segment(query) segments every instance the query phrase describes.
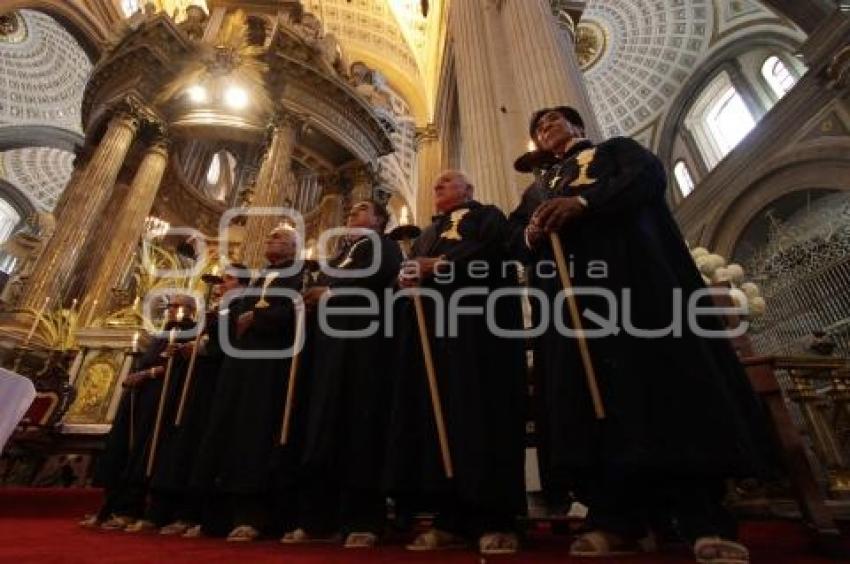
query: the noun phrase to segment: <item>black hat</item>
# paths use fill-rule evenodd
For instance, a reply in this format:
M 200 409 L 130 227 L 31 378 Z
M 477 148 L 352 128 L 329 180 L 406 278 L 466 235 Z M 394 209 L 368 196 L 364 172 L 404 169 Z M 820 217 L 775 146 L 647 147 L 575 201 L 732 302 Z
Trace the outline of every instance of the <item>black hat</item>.
M 574 125 L 583 129 L 585 128 L 584 122 L 577 110 L 569 106 L 555 106 L 557 107 L 544 108 L 537 111 L 532 115 L 529 126 L 529 134 L 532 140 L 536 140 L 535 132 L 537 124 L 542 117 L 547 113 L 551 111 L 556 111 L 562 114 L 566 120 Z

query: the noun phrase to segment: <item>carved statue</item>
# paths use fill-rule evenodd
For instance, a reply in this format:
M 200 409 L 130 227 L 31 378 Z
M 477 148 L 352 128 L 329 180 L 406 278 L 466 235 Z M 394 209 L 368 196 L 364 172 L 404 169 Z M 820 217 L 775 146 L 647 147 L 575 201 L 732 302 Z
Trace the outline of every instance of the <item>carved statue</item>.
M 195 5 L 191 5 L 186 8 L 186 19 L 180 25 L 181 29 L 185 32 L 190 39 L 197 41 L 202 40 L 206 29 L 206 25 L 209 18 L 206 13 L 201 7 Z
M 35 263 L 55 230 L 55 220 L 52 214 L 44 211 L 38 211 L 27 218 L 28 229 L 21 229 L 0 246 L 1 250 L 18 259 L 16 271 L 7 283 L 0 294 L 0 302 L 7 307 L 13 307 L 18 304 L 27 280 Z

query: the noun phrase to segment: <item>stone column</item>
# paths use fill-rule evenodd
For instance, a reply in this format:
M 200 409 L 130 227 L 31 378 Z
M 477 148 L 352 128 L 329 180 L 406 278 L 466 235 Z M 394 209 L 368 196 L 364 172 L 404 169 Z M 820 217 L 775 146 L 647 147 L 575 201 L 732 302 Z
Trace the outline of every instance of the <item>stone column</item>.
M 22 306 L 37 309 L 41 307 L 46 297 L 51 297 L 52 303 L 56 304 L 62 300 L 64 285 L 78 260 L 88 234 L 97 228 L 96 221 L 100 216 L 100 211 L 115 183 L 117 176 L 138 129 L 139 123 L 137 117 L 121 110 L 112 117 L 105 133 L 79 181 L 67 187 L 60 214 L 56 218 L 56 230 L 36 264 L 32 275 L 28 281 Z
M 109 312 L 112 299 L 111 291 L 118 282 L 127 265 L 127 259 L 135 253 L 138 243 L 143 234 L 145 221 L 151 210 L 165 172 L 168 156 L 168 141 L 159 135 L 149 146 L 146 151 L 131 184 L 127 195 L 123 200 L 115 217 L 110 219 L 115 226 L 108 244 L 102 247 L 102 253 L 90 261 L 93 267 L 89 274 L 85 285 L 88 303 L 98 299 L 97 315 Z
M 537 109 L 559 105 L 569 105 L 575 107 L 581 114 L 585 123 L 588 136 L 597 141 L 601 140 L 601 134 L 577 60 L 573 39 L 568 32 L 559 27 L 553 14 L 548 0 L 502 0 L 502 19 L 509 43 L 519 103 L 526 119 Z
M 485 203 L 494 204 L 505 210 L 511 210 L 518 200 L 504 149 L 504 141 L 501 132 L 501 122 L 504 118 L 496 99 L 490 57 L 490 52 L 484 18 L 486 10 L 495 8 L 491 0 L 466 0 L 452 2 L 449 17 L 449 30 L 454 46 L 460 121 L 463 143 L 461 150 L 461 162 L 476 189 L 475 197 Z
M 441 144 L 434 126 L 430 125 L 417 132 L 416 141 L 417 155 L 418 183 L 415 206 L 415 223 L 421 226 L 428 225 L 434 212 L 433 205 L 433 183 L 440 172 L 442 149 Z
M 264 207 L 283 206 L 286 199 L 294 194 L 294 178 L 291 172 L 291 159 L 296 136 L 295 121 L 288 116 L 281 116 L 276 118 L 270 128 L 268 148 L 263 157 L 259 172 L 249 202 L 251 208 Z M 284 218 L 277 216 L 247 216 L 245 224 L 245 237 L 243 245 L 243 258 L 248 267 L 260 267 L 265 263 L 264 252 L 264 240 L 269 231 Z

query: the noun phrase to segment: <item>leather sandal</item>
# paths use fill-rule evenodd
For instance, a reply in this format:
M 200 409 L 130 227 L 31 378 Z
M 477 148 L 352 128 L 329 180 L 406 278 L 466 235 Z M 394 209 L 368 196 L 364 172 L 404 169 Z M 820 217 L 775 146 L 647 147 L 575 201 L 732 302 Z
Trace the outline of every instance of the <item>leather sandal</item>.
M 406 545 L 406 549 L 412 551 L 432 551 L 465 548 L 469 545 L 463 538 L 448 532 L 436 529 L 432 529 L 417 536 L 412 543 Z
M 626 540 L 618 535 L 602 531 L 592 531 L 581 535 L 571 544 L 569 552 L 570 556 L 597 558 L 605 557 L 634 555 L 640 552 L 640 546 L 635 542 Z
M 479 552 L 483 555 L 494 555 L 515 554 L 519 549 L 519 540 L 516 534 L 512 533 L 496 532 L 490 532 L 481 536 L 479 540 Z
M 747 548 L 740 543 L 715 537 L 700 537 L 694 544 L 694 554 L 697 562 L 701 564 L 749 564 L 749 552 Z
M 247 525 L 241 525 L 234 528 L 227 537 L 226 542 L 251 542 L 258 538 L 260 535 L 259 531 L 254 527 Z

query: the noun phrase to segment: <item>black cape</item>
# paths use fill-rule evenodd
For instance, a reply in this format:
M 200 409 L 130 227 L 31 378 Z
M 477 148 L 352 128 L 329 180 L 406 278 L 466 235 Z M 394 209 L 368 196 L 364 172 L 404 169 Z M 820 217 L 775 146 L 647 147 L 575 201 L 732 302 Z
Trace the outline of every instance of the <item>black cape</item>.
M 498 338 L 489 332 L 483 315 L 461 315 L 458 320 L 456 337 L 434 335 L 434 300 L 423 297 L 455 477 L 451 483 L 445 480 L 412 299 L 405 297 L 397 300 L 394 328 L 399 349 L 399 362 L 395 371 L 394 397 L 390 423 L 385 479 L 390 494 L 411 498 L 435 497 L 449 492 L 463 503 L 517 514 L 525 511 L 524 464 L 524 444 L 525 364 L 522 340 Z M 441 309 L 448 320 L 450 296 L 457 290 L 472 286 L 484 287 L 488 294 L 496 289 L 516 285 L 516 277 L 503 269 L 507 254 L 508 222 L 496 207 L 470 202 L 447 214 L 438 217 L 422 233 L 414 245 L 413 256 L 443 257 L 454 266 L 455 276 L 451 282 L 438 283 L 436 278 L 423 282 L 423 287 L 436 290 L 444 299 Z M 500 327 L 515 329 L 522 327 L 519 298 L 500 299 L 495 310 Z M 470 262 L 488 265 L 485 278 L 470 278 Z M 479 296 L 467 296 L 460 303 L 464 306 L 483 306 L 486 298 Z
M 192 479 L 193 487 L 208 491 L 215 491 L 228 494 L 260 494 L 268 492 L 273 486 L 272 456 L 279 444 L 283 407 L 285 403 L 291 358 L 241 358 L 225 355 L 208 424 L 200 446 Z M 266 295 L 267 308 L 256 307 L 260 295 L 245 297 L 243 311 L 254 311 L 254 322 L 241 338 L 230 335 L 235 348 L 246 351 L 270 350 L 280 352 L 292 346 L 295 332 L 295 305 L 290 297 Z M 276 276 L 267 287 L 300 291 L 302 283 L 302 272 L 289 276 Z M 272 265 L 262 271 L 251 287 L 260 289 L 269 274 L 292 263 Z M 231 311 L 235 319 L 241 311 Z
M 755 445 L 765 436 L 761 409 L 728 339 L 700 339 L 685 325 L 682 337 L 638 338 L 625 332 L 588 341 L 608 418 L 596 421 L 575 339 L 562 336 L 551 322 L 547 331 L 535 341 L 534 370 L 541 477 L 548 491 L 561 493 L 571 487 L 571 478 L 604 465 L 629 473 L 695 477 L 723 477 L 753 474 L 758 468 Z M 533 252 L 525 245 L 523 231 L 537 207 L 550 197 L 582 195 L 589 204 L 585 214 L 559 234 L 568 260 L 574 267 L 573 286 L 608 289 L 617 297 L 618 321 L 622 325 L 622 290 L 631 289 L 631 324 L 642 329 L 666 328 L 673 318 L 674 289 L 681 289 L 684 312 L 690 295 L 704 285 L 664 198 L 666 174 L 658 158 L 630 139 L 614 138 L 595 147 L 589 141 L 578 144 L 524 193 L 521 204 L 509 217 L 513 227 L 512 246 L 517 256 L 528 262 L 529 285 L 541 289 L 550 299 L 550 313 L 573 325 L 565 311 L 555 311 L 554 297 L 562 288 L 549 241 L 543 241 Z M 579 307 L 611 319 L 605 299 L 579 296 Z M 700 317 L 701 327 L 717 330 L 722 327 L 716 317 Z M 586 330 L 601 327 L 584 319 Z M 540 316 L 539 307 L 535 309 L 535 324 Z M 599 266 L 607 265 L 605 276 Z
M 309 397 L 302 461 L 305 472 L 334 476 L 342 485 L 368 489 L 379 489 L 385 442 L 391 386 L 390 377 L 390 364 L 380 359 L 391 351 L 392 340 L 384 335 L 384 311 L 383 302 L 385 290 L 394 286 L 402 258 L 398 243 L 381 236 L 376 247 L 371 238 L 364 236 L 329 264 L 342 270 L 366 269 L 374 263 L 378 266 L 373 274 L 356 278 L 323 276 L 318 283 L 331 287 L 331 292 L 354 288 L 372 291 L 379 303 L 377 315 L 335 316 L 329 318 L 329 326 L 340 331 L 361 331 L 372 325 L 376 330 L 372 336 L 363 338 L 332 337 L 314 325 L 311 366 L 309 372 Z M 328 300 L 329 308 L 365 307 L 369 302 L 363 297 L 339 295 Z
M 181 355 L 175 358 L 175 371 L 177 375 L 168 394 L 169 400 L 163 435 L 158 452 L 156 466 L 151 479 L 151 488 L 159 492 L 183 493 L 187 491 L 201 442 L 208 424 L 224 355 L 219 342 L 219 323 L 229 323 L 232 329 L 234 318 L 229 311 L 222 314 L 217 309 L 208 312 L 204 331 L 206 343 L 198 353 L 192 377 L 186 392 L 186 401 L 180 426 L 176 426 L 176 416 L 179 403 L 186 382 L 189 359 Z
M 104 453 L 99 457 L 93 484 L 109 490 L 116 488 L 145 488 L 148 483 L 146 473 L 150 443 L 156 419 L 162 389 L 163 379 L 161 375 L 156 378 L 143 380 L 137 387 L 124 389 L 112 427 L 107 437 Z M 163 355 L 168 343 L 168 338 L 157 338 L 153 339 L 142 355 L 134 361 L 131 372 L 143 370 L 166 365 L 167 359 Z M 179 325 L 173 322 L 166 325 L 166 330 L 176 327 L 189 328 L 188 322 Z M 179 366 L 173 370 L 179 380 Z M 132 449 L 130 438 L 132 426 Z

